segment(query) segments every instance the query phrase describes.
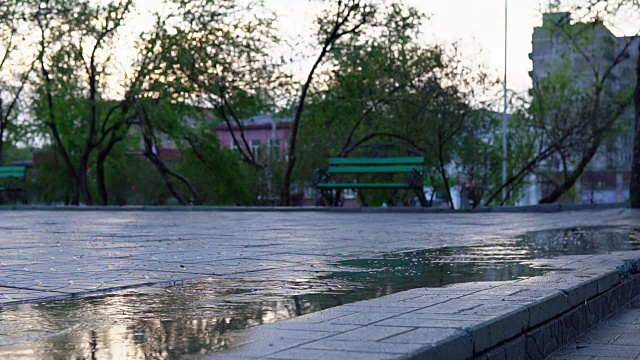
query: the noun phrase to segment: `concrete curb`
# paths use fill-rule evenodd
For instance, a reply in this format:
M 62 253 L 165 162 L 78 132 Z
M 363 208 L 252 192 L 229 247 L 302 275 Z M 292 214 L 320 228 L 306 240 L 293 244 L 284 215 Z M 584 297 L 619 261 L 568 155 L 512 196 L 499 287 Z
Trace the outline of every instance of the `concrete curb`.
M 591 297 L 568 309 L 551 319 L 525 331 L 515 337 L 473 359 L 482 360 L 509 359 L 545 359 L 564 346 L 570 343 L 582 334 L 586 332 L 607 317 L 623 307 L 640 294 L 640 277 L 636 276 L 631 279 L 614 285 L 596 296 Z M 592 291 L 594 283 L 590 282 L 579 287 L 579 291 Z M 577 299 L 577 297 L 567 296 L 570 298 Z
M 439 289 L 416 289 L 376 299 L 346 305 L 274 324 L 261 326 L 248 330 L 242 346 L 233 349 L 222 357 L 282 359 L 329 358 L 349 359 L 368 354 L 373 358 L 396 359 L 473 359 L 481 360 L 530 359 L 544 359 L 640 295 L 640 260 L 640 251 L 590 256 L 577 256 L 561 271 L 553 271 L 543 276 L 507 282 L 461 284 Z M 353 326 L 345 331 L 331 331 L 332 327 L 346 326 Z M 322 336 L 311 336 L 311 331 L 325 330 Z
M 547 213 L 566 211 L 599 210 L 622 208 L 630 208 L 630 203 L 611 203 L 609 204 L 549 204 L 515 207 L 482 207 L 471 210 L 454 211 L 446 208 L 419 208 L 401 207 L 379 208 L 370 207 L 360 208 L 301 207 L 260 207 L 200 206 L 62 206 L 26 205 L 0 206 L 0 211 L 115 211 L 130 212 L 153 211 L 167 211 L 190 212 L 194 211 L 205 212 L 297 212 L 362 213 L 442 213 L 446 214 L 459 213 Z

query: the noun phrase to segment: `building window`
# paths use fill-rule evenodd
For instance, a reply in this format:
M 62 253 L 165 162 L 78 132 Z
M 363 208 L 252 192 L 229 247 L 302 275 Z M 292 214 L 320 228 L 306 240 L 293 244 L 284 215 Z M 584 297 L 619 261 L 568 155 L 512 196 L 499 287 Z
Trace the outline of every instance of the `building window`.
M 233 140 L 235 139 L 231 139 L 230 144 L 230 149 L 233 150 L 238 150 L 238 147 L 235 141 Z
M 278 139 L 269 139 L 269 147 L 270 155 L 272 159 L 277 159 L 279 156 L 279 152 L 280 146 L 279 148 L 279 143 Z
M 261 145 L 261 141 L 259 140 L 251 140 L 251 151 L 254 155 L 255 157 L 259 157 L 259 150 Z

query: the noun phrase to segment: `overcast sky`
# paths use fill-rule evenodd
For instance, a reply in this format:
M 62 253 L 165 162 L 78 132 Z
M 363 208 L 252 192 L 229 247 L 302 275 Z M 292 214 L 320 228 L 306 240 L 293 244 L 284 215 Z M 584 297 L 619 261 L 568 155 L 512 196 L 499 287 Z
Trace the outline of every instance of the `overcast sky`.
M 449 44 L 455 42 L 460 44 L 462 55 L 468 63 L 485 66 L 493 78 L 502 78 L 505 66 L 504 53 L 505 29 L 504 19 L 505 11 L 505 0 L 402 0 L 403 5 L 413 6 L 429 16 L 429 20 L 424 25 L 421 41 L 428 44 L 432 43 Z M 541 25 L 541 12 L 548 4 L 550 0 L 508 0 L 508 59 L 507 63 L 509 88 L 518 92 L 524 92 L 531 86 L 528 74 L 533 65 L 527 55 L 531 52 L 531 40 L 533 28 Z M 308 39 L 313 34 L 315 17 L 325 1 L 313 0 L 263 0 L 266 7 L 277 14 L 282 35 L 292 38 Z M 137 0 L 138 8 L 143 11 L 156 7 L 157 2 L 146 0 Z M 301 75 L 307 72 L 311 64 L 301 63 L 299 71 Z M 584 0 L 562 0 L 563 3 L 580 1 Z M 617 30 L 619 36 L 623 34 Z
M 446 43 L 459 42 L 462 46 L 463 56 L 471 61 L 485 64 L 496 77 L 501 76 L 504 70 L 504 0 L 449 0 L 445 1 L 423 0 L 404 0 L 402 4 L 414 6 L 431 17 L 425 24 L 423 41 L 427 43 Z M 541 22 L 539 0 L 511 0 L 509 5 L 508 46 L 508 67 L 509 87 L 519 91 L 527 90 L 530 83 L 528 74 L 532 64 L 527 55 L 531 50 L 531 37 L 533 28 Z M 291 34 L 310 34 L 312 29 L 310 25 L 318 8 L 318 2 L 301 0 L 265 0 L 265 4 L 279 15 L 283 32 Z

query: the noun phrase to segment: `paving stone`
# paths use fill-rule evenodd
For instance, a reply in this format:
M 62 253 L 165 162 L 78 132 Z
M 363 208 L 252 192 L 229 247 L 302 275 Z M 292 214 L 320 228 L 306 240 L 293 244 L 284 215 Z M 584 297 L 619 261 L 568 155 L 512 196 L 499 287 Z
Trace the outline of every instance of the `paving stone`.
M 377 323 L 379 323 L 384 320 L 392 318 L 397 315 L 393 313 L 381 313 L 357 313 L 348 315 L 329 321 L 330 324 L 339 324 L 362 325 L 367 325 Z
M 584 283 L 573 286 L 567 289 L 563 289 L 569 300 L 570 307 L 574 307 L 596 296 L 597 292 L 597 281 L 589 280 Z
M 341 213 L 255 213 L 179 212 L 169 208 L 162 212 L 9 212 L 5 212 L 0 220 L 0 285 L 23 286 L 22 290 L 5 290 L 4 294 L 20 301 L 43 301 L 54 295 L 71 297 L 102 293 L 129 286 L 146 286 L 220 276 L 245 280 L 278 279 L 292 281 L 327 275 L 336 268 L 335 262 L 343 259 L 373 257 L 387 252 L 440 247 L 449 244 L 460 246 L 492 244 L 528 231 L 600 225 L 640 226 L 638 213 L 625 210 L 588 211 L 580 214 L 453 214 L 447 215 L 378 213 L 345 215 Z M 430 326 L 473 327 L 484 321 L 487 325 L 485 333 L 478 331 L 479 349 L 507 340 L 526 324 L 533 326 L 546 320 L 544 314 L 562 313 L 565 305 L 557 293 L 568 294 L 572 306 L 584 306 L 584 322 L 576 323 L 579 313 L 572 313 L 553 327 L 540 332 L 542 337 L 569 339 L 587 324 L 596 324 L 640 292 L 640 279 L 616 288 L 616 273 L 610 271 L 619 261 L 640 258 L 640 251 L 601 255 L 573 256 L 530 262 L 566 267 L 567 271 L 552 272 L 549 276 L 504 282 L 487 282 L 459 284 L 437 289 L 417 289 L 300 317 L 293 320 L 258 328 L 262 334 L 245 341 L 243 350 L 226 356 L 266 356 L 275 354 L 297 356 L 295 352 L 308 344 L 318 343 L 353 344 L 380 344 L 382 350 L 390 340 L 426 341 Z M 432 343 L 407 344 L 395 343 L 408 356 L 445 356 L 442 349 L 452 350 L 450 356 L 468 356 L 472 348 L 467 332 L 450 338 L 451 347 L 432 347 Z M 618 330 L 616 341 L 631 343 L 634 326 Z M 346 348 L 335 348 L 333 355 L 359 353 Z M 598 293 L 605 294 L 600 301 L 590 300 Z M 523 312 L 513 312 L 524 305 L 528 306 Z M 512 345 L 511 350 L 497 353 L 517 353 Z M 440 335 L 448 328 L 438 328 Z M 305 351 L 322 351 L 305 347 Z M 603 327 L 605 336 L 611 331 Z
M 601 276 L 597 280 L 597 293 L 600 294 L 610 290 L 614 286 L 620 283 L 620 275 L 618 271 L 613 271 Z
M 622 357 L 618 354 L 612 354 L 609 356 L 602 354 L 597 355 L 554 355 L 549 358 L 549 360 L 588 360 L 609 359 L 632 360 L 636 360 L 636 357 L 626 357 L 622 356 Z
M 608 316 L 615 312 L 623 306 L 629 300 L 621 298 L 622 289 L 620 287 L 616 287 L 602 294 L 602 309 L 603 313 L 602 314 L 603 318 Z
M 518 310 L 512 311 L 506 314 L 494 317 L 467 330 L 473 339 L 474 353 L 479 353 L 489 349 L 508 339 L 513 338 L 521 334 L 527 329 L 529 316 L 526 308 L 521 308 Z
M 637 352 L 637 354 L 640 354 L 640 344 L 619 344 L 615 342 L 608 344 L 588 344 L 581 346 L 576 347 L 576 350 L 580 350 L 580 352 L 586 352 L 588 349 L 598 351 L 605 350 L 626 351 Z M 564 353 L 564 350 L 561 350 L 557 353 Z
M 382 306 L 376 306 L 375 304 L 371 303 L 365 306 L 361 305 L 361 301 L 356 303 L 354 303 L 340 306 L 340 309 L 344 310 L 344 312 L 357 313 L 374 313 L 397 314 L 403 314 L 412 312 L 414 308 L 410 307 L 404 307 Z M 417 308 L 422 309 L 423 307 Z
M 605 319 L 601 323 L 560 350 L 552 359 L 594 358 L 609 358 L 634 359 L 640 355 L 640 325 L 638 321 L 640 314 L 638 310 L 628 306 L 617 313 Z M 585 308 L 590 308 L 588 303 Z
M 517 282 L 515 281 L 487 281 L 483 282 L 467 283 L 453 284 L 448 286 L 443 289 L 451 289 L 468 290 L 473 292 L 478 291 L 499 287 L 505 286 Z
M 378 301 L 368 300 L 356 303 L 357 306 L 382 307 L 380 308 L 402 308 L 406 311 L 417 310 L 431 305 L 432 304 L 420 302 L 398 301 L 376 300 Z M 437 301 L 438 304 L 444 301 Z
M 527 359 L 526 348 L 526 336 L 521 336 L 516 339 L 489 351 L 480 359 L 484 360 L 523 360 Z
M 324 331 L 312 330 L 290 329 L 284 329 L 271 324 L 265 325 L 250 330 L 247 335 L 246 342 L 257 342 L 274 341 L 276 340 L 285 342 L 289 340 L 315 340 L 325 338 L 340 332 L 338 331 Z
M 571 355 L 585 355 L 590 356 L 611 357 L 615 357 L 619 358 L 630 357 L 634 358 L 640 355 L 640 348 L 636 346 L 631 346 L 627 349 L 608 347 L 595 348 L 587 346 L 585 347 L 579 348 L 571 351 Z M 557 353 L 559 355 L 563 354 L 563 350 Z
M 221 355 L 233 355 L 247 358 L 256 357 L 265 357 L 284 350 L 294 348 L 309 341 L 307 340 L 297 340 L 289 339 L 285 342 L 278 339 L 272 339 L 272 341 L 247 342 L 234 347 L 230 349 L 226 352 L 222 352 Z M 217 358 L 217 354 L 215 355 L 208 356 L 208 358 L 215 359 Z
M 603 299 L 602 295 L 588 301 L 585 305 L 586 317 L 586 321 L 587 327 L 591 328 L 596 325 L 604 318 L 602 306 Z
M 388 326 L 397 326 L 408 327 L 406 326 L 421 328 L 419 327 L 432 328 L 446 328 L 463 329 L 478 325 L 484 321 L 480 320 L 438 319 L 409 318 L 392 317 L 392 318 L 378 322 L 377 325 Z
M 321 350 L 331 350 L 354 351 L 369 353 L 408 354 L 419 350 L 425 346 L 421 344 L 403 344 L 379 342 L 357 341 L 352 340 L 348 341 L 320 340 L 301 345 L 301 348 L 305 348 Z
M 432 348 L 425 352 L 429 355 L 423 355 L 424 358 L 441 359 L 467 359 L 471 357 L 473 353 L 473 342 L 471 337 L 465 332 L 453 329 L 431 328 L 420 328 L 382 340 L 382 342 L 388 343 L 407 344 L 421 344 L 428 345 Z
M 331 308 L 323 311 L 309 314 L 303 316 L 288 320 L 294 322 L 317 323 L 330 322 L 336 319 L 357 313 L 349 309 L 335 308 Z
M 346 331 L 353 330 L 359 327 L 358 325 L 350 325 L 331 323 L 325 322 L 321 323 L 297 322 L 291 321 L 281 321 L 269 326 L 275 329 L 295 330 L 308 331 L 333 332 L 342 332 Z
M 484 301 L 480 300 L 474 300 L 454 299 L 452 300 L 426 307 L 421 309 L 415 310 L 415 313 L 444 314 L 457 314 L 472 310 L 483 306 Z
M 620 312 L 612 315 L 607 319 L 607 323 L 608 322 L 619 324 L 636 324 L 640 323 L 640 309 L 627 309 Z
M 560 320 L 554 320 L 547 324 L 545 324 L 531 331 L 526 334 L 526 350 L 528 359 L 544 359 L 563 346 L 563 328 Z
M 543 297 L 537 301 L 533 301 L 528 305 L 529 313 L 529 326 L 532 327 L 540 324 L 561 314 L 570 309 L 570 303 L 568 297 L 562 292 L 558 290 L 553 290 L 552 294 Z M 548 291 L 544 291 L 543 293 L 548 293 Z
M 450 293 L 446 294 L 432 294 L 415 297 L 399 301 L 399 303 L 416 307 L 424 307 L 441 303 L 454 299 L 458 299 L 464 297 L 473 296 L 462 293 Z
M 560 319 L 555 321 L 560 324 L 561 338 L 562 341 L 560 345 L 565 344 L 575 339 L 585 332 L 589 327 L 589 319 L 587 310 L 587 306 L 583 305 L 572 310 L 566 314 Z M 554 338 L 554 343 L 556 343 Z
M 505 298 L 521 293 L 526 292 L 527 290 L 531 291 L 531 289 L 523 289 L 518 286 L 499 286 L 501 287 L 496 287 L 489 289 L 484 290 L 473 293 L 473 295 L 478 297 L 485 296 L 492 299 L 499 298 Z
M 409 327 L 400 327 L 380 326 L 370 325 L 353 330 L 341 333 L 327 338 L 327 340 L 334 340 L 338 341 L 343 340 L 368 341 L 377 341 L 388 338 L 392 336 L 413 330 L 415 328 Z
M 342 351 L 320 350 L 299 348 L 287 350 L 265 357 L 268 359 L 280 359 L 303 360 L 313 359 L 322 360 L 334 360 L 338 359 L 353 360 L 379 360 L 394 359 L 398 356 L 394 354 L 376 353 L 367 353 Z

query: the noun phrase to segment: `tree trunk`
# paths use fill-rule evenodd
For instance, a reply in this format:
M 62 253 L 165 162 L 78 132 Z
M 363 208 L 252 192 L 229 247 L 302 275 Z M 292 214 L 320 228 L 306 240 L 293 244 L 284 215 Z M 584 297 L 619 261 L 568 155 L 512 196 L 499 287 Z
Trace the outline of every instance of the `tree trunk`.
M 179 194 L 169 177 L 170 176 L 175 178 L 187 186 L 193 197 L 192 202 L 197 205 L 201 205 L 203 202 L 202 198 L 187 178 L 171 170 L 159 156 L 148 150 L 145 155 L 154 165 L 160 173 L 167 187 L 174 197 L 179 201 L 181 205 L 188 205 L 188 202 Z
M 429 207 L 429 203 L 426 198 L 426 196 L 424 192 L 423 186 L 420 186 L 415 189 L 416 196 L 418 197 L 421 207 L 424 208 Z
M 69 154 L 65 148 L 56 124 L 56 118 L 53 97 L 50 88 L 52 82 L 44 63 L 44 55 L 45 49 L 44 40 L 42 40 L 41 43 L 41 49 L 38 57 L 38 61 L 40 64 L 43 77 L 45 81 L 45 88 L 46 92 L 48 116 L 49 118 L 46 124 L 51 130 L 56 146 L 62 156 L 70 176 L 72 184 L 72 194 L 71 205 L 79 205 L 80 199 L 79 182 L 77 174 L 72 162 Z M 37 18 L 39 26 L 44 38 L 44 30 L 39 18 Z
M 640 56 L 639 54 L 636 64 L 636 87 L 634 96 L 635 118 L 634 143 L 632 166 L 630 184 L 630 199 L 632 208 L 636 209 L 640 208 Z
M 265 165 L 263 169 L 265 178 L 265 182 L 267 190 L 268 202 L 272 205 L 277 205 L 274 203 L 273 182 L 273 174 L 269 166 Z
M 104 163 L 106 159 L 107 154 L 102 150 L 98 153 L 97 162 L 97 166 L 96 177 L 98 192 L 100 199 L 101 205 L 107 206 L 109 201 L 108 198 L 108 194 L 105 182 L 105 176 Z
M 576 168 L 565 180 L 560 186 L 555 187 L 551 194 L 539 201 L 540 204 L 550 204 L 555 202 L 563 196 L 568 191 L 573 187 L 578 179 L 582 174 L 596 153 L 601 143 L 604 134 L 591 141 L 592 143 Z
M 165 164 L 160 160 L 158 158 L 155 154 L 145 153 L 145 156 L 152 162 L 159 172 L 165 184 L 170 192 L 176 199 L 181 205 L 187 205 L 187 202 L 180 194 L 175 188 L 169 177 L 169 173 L 167 168 Z
M 89 119 L 89 129 L 80 161 L 80 165 L 78 173 L 80 192 L 85 201 L 86 205 L 93 205 L 93 200 L 89 190 L 88 177 L 87 173 L 90 169 L 89 160 L 92 152 L 95 147 L 94 142 L 97 113 L 96 105 L 97 89 L 97 78 L 95 63 L 95 54 L 99 41 L 98 41 L 94 47 L 93 52 L 91 56 L 89 70 L 89 106 L 90 110 Z
M 443 159 L 440 155 L 439 160 L 439 166 L 438 166 L 440 174 L 443 180 L 444 185 L 450 202 L 450 207 L 452 210 L 456 210 L 453 201 L 451 190 L 446 171 Z
M 111 151 L 116 143 L 124 139 L 121 137 L 115 136 L 111 136 L 108 142 L 105 147 L 99 150 L 97 157 L 97 172 L 96 172 L 98 192 L 100 197 L 101 204 L 106 207 L 109 203 L 108 196 L 108 192 L 106 187 L 105 174 L 104 164 L 108 155 Z
M 205 202 L 187 178 L 171 170 L 166 164 L 161 157 L 156 154 L 156 142 L 152 123 L 148 116 L 144 106 L 137 100 L 134 103 L 137 113 L 141 121 L 140 127 L 142 132 L 145 149 L 144 156 L 156 167 L 164 181 L 168 189 L 181 205 L 186 205 L 189 203 L 179 193 L 171 181 L 170 176 L 182 182 L 189 190 L 193 196 L 192 200 L 194 204 L 199 205 Z
M 432 189 L 430 197 L 428 201 L 427 207 L 431 208 L 432 206 L 433 208 L 433 201 L 435 198 L 436 193 L 435 184 L 435 180 L 431 175 L 430 177 L 431 182 L 432 186 Z
M 296 164 L 296 146 L 298 130 L 308 93 L 316 71 L 332 45 L 339 37 L 337 34 L 341 25 L 335 25 L 331 34 L 325 42 L 321 52 L 316 60 L 309 73 L 306 81 L 303 85 L 293 121 L 291 125 L 291 131 L 289 143 L 288 159 L 281 191 L 281 206 L 290 206 L 290 190 L 292 179 L 292 174 Z
M 453 201 L 450 185 L 447 176 L 446 171 L 442 165 L 440 168 L 440 172 L 443 179 L 444 185 L 447 192 L 447 195 L 449 199 L 450 203 L 450 207 L 452 210 L 456 210 Z
M 444 150 L 442 138 L 439 132 L 438 137 L 438 160 L 439 162 L 438 167 L 443 180 L 444 185 L 450 202 L 450 207 L 452 210 L 456 210 L 453 201 L 451 190 L 446 171 L 445 167 L 445 163 L 443 155 Z
M 2 165 L 4 161 L 4 152 L 3 154 L 4 143 L 2 139 L 2 132 L 0 132 L 0 165 Z
M 89 160 L 90 150 L 86 149 L 81 158 L 80 167 L 78 173 L 78 182 L 79 190 L 80 194 L 84 200 L 86 205 L 93 205 L 93 200 L 91 194 L 89 190 L 88 180 Z
M 3 112 L 3 102 L 1 98 L 0 100 L 0 165 L 3 164 L 4 159 L 3 155 L 4 143 L 4 133 L 6 125 L 6 119 Z
M 593 158 L 596 154 L 603 140 L 611 130 L 616 121 L 623 111 L 623 109 L 618 113 L 608 120 L 606 126 L 598 128 L 597 124 L 600 117 L 600 100 L 602 89 L 596 89 L 591 126 L 591 132 L 592 139 L 589 147 L 582 157 L 580 162 L 574 171 L 572 171 L 562 184 L 554 189 L 550 195 L 540 200 L 539 204 L 550 204 L 555 202 L 560 199 L 563 195 L 573 187 Z

